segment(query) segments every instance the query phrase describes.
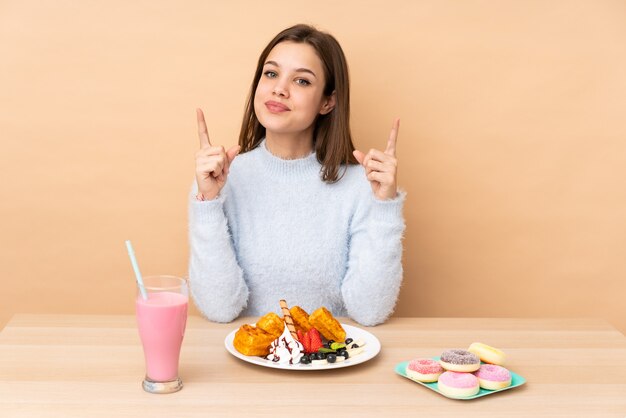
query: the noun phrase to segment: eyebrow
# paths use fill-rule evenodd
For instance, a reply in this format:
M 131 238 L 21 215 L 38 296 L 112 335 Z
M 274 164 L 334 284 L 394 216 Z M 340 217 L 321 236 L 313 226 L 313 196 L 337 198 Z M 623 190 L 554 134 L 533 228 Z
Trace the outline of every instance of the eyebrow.
M 307 68 L 298 68 L 294 71 L 298 72 L 302 72 L 309 73 L 315 77 L 316 77 L 316 74 L 311 70 Z M 263 65 L 269 65 L 267 64 L 273 65 L 277 67 L 281 67 L 280 66 L 277 62 L 273 61 L 268 61 Z

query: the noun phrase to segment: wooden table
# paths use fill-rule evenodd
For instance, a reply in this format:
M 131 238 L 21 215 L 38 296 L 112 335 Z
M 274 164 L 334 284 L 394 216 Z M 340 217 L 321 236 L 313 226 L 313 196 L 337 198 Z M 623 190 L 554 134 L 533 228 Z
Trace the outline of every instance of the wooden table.
M 626 337 L 604 321 L 596 319 L 462 319 L 394 318 L 384 325 L 367 329 L 378 337 L 382 344 L 381 353 L 374 359 L 356 366 L 329 371 L 303 372 L 276 370 L 248 364 L 230 355 L 224 348 L 224 336 L 242 323 L 255 321 L 243 318 L 230 324 L 215 324 L 198 317 L 190 317 L 181 356 L 180 374 L 185 385 L 182 391 L 167 395 L 151 395 L 141 389 L 144 368 L 142 351 L 133 316 L 44 315 L 16 315 L 0 333 L 0 417 L 169 417 L 211 416 L 332 417 L 447 416 L 480 417 L 525 416 L 626 416 Z M 436 356 L 445 348 L 467 347 L 473 341 L 480 341 L 503 349 L 509 356 L 508 367 L 528 380 L 524 386 L 469 401 L 451 400 L 395 374 L 394 365 L 415 357 Z

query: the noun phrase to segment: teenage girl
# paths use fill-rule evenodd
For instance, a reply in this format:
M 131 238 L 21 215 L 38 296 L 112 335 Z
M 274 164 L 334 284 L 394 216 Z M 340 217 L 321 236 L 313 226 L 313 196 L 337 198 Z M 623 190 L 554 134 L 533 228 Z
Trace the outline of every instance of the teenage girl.
M 291 305 L 298 305 L 310 312 L 324 305 L 336 316 L 347 316 L 364 325 L 374 325 L 385 321 L 393 311 L 402 281 L 402 236 L 404 229 L 402 210 L 405 194 L 398 192 L 396 181 L 397 166 L 396 149 L 399 121 L 395 120 L 384 151 L 373 149 L 366 153 L 354 149 L 349 126 L 349 82 L 347 64 L 341 47 L 333 36 L 306 25 L 297 25 L 280 32 L 261 53 L 248 98 L 238 144 L 227 150 L 211 143 L 202 110 L 196 110 L 201 149 L 196 153 L 196 178 L 190 204 L 190 286 L 196 305 L 209 320 L 228 323 L 240 315 L 259 316 L 271 311 L 280 312 L 279 299 L 285 299 Z

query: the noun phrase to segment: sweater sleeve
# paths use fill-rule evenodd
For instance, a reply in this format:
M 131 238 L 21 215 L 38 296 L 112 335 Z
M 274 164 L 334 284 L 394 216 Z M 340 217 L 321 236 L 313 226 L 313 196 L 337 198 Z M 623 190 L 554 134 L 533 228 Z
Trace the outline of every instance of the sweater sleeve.
M 238 264 L 224 209 L 224 197 L 222 196 L 210 201 L 197 201 L 193 189 L 190 196 L 189 215 L 190 257 L 189 268 L 190 287 L 192 296 L 197 307 L 207 319 L 218 322 L 229 322 L 237 318 L 246 305 L 249 291 L 243 277 L 243 272 Z
M 363 202 L 358 207 L 351 223 L 347 271 L 342 286 L 342 294 L 348 315 L 357 322 L 367 326 L 377 325 L 387 320 L 393 311 L 398 297 L 403 275 L 402 262 L 402 238 L 405 227 L 402 211 L 406 193 L 401 191 L 395 199 L 384 201 L 378 200 L 372 194 L 367 202 Z

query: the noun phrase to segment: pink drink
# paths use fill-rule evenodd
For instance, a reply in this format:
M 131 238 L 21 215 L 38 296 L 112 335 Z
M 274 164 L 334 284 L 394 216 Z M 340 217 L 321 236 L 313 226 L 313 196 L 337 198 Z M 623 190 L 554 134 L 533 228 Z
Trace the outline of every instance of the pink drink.
M 158 382 L 165 382 L 174 380 L 178 378 L 178 361 L 186 324 L 188 305 L 188 297 L 183 294 L 166 291 L 161 292 L 148 292 L 148 300 L 143 300 L 140 294 L 136 300 L 136 313 L 139 331 L 144 351 L 146 366 L 146 374 L 148 379 Z

